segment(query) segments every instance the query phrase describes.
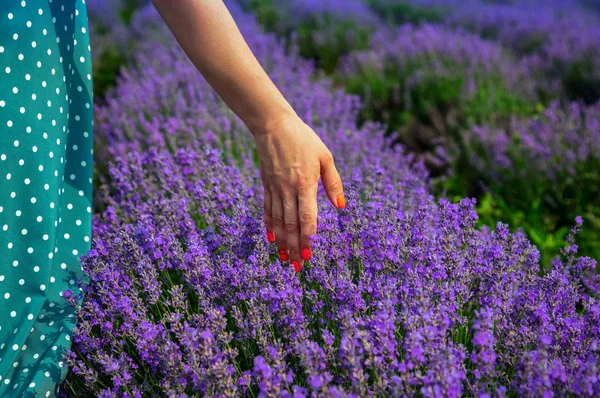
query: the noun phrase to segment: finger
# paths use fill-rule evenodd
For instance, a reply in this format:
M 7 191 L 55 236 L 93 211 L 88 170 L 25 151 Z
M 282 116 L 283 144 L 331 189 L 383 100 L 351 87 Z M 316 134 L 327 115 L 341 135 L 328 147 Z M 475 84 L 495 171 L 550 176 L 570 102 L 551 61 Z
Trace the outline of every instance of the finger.
M 269 242 L 273 243 L 275 240 L 273 223 L 272 216 L 272 195 L 270 189 L 264 185 L 264 220 L 266 227 L 267 238 Z
M 275 191 L 271 191 L 272 205 L 272 220 L 274 231 L 275 237 L 277 244 L 281 260 L 287 262 L 288 258 L 287 235 L 285 231 L 285 226 L 284 209 L 282 197 L 279 193 Z
M 344 197 L 343 184 L 334 163 L 333 156 L 329 153 L 325 158 L 321 160 L 321 175 L 323 186 L 329 199 L 333 205 L 339 208 L 344 208 L 346 205 L 346 201 Z
M 310 242 L 310 237 L 317 233 L 317 215 L 318 211 L 317 200 L 317 193 L 318 185 L 314 184 L 311 186 L 303 190 L 299 193 L 298 198 L 300 229 L 300 238 L 301 256 L 303 260 L 308 260 L 312 257 Z
M 299 272 L 303 262 L 301 257 L 300 248 L 300 232 L 298 214 L 298 197 L 294 194 L 287 194 L 284 198 L 284 208 L 285 230 L 287 234 L 287 242 L 290 259 L 296 271 Z

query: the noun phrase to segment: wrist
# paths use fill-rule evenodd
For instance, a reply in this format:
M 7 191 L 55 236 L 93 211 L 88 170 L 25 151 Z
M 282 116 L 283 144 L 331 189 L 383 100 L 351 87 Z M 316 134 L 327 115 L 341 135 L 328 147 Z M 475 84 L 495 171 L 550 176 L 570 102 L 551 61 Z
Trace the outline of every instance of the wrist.
M 298 116 L 291 106 L 289 108 L 280 110 L 269 115 L 263 118 L 260 118 L 254 121 L 247 123 L 247 126 L 254 137 L 264 135 L 273 134 L 277 131 L 279 126 L 287 120 L 292 120 L 298 118 Z

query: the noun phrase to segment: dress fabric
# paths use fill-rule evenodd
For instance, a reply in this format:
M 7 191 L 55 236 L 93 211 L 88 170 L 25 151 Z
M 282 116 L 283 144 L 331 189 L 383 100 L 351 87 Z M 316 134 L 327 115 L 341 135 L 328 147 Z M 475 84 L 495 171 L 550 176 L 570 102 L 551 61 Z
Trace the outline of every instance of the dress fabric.
M 93 144 L 91 56 L 85 0 L 0 0 L 0 397 L 55 397 L 68 370 L 63 357 L 64 352 L 71 347 L 71 336 L 76 320 L 73 309 L 62 296 L 67 289 L 79 294 L 78 282 L 88 280 L 81 267 L 80 257 L 89 251 L 91 243 L 91 213 Z

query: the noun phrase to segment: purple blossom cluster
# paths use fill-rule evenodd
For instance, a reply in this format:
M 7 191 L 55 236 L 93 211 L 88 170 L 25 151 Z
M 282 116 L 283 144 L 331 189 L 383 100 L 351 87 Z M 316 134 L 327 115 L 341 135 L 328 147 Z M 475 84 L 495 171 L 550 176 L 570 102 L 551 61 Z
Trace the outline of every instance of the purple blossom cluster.
M 325 16 L 332 16 L 338 19 L 352 21 L 364 26 L 375 26 L 380 23 L 379 19 L 369 7 L 366 2 L 359 0 L 273 0 L 268 2 L 284 17 L 291 17 L 287 21 L 292 27 L 309 19 L 314 18 L 321 18 Z M 254 0 L 240 0 L 239 3 L 249 8 Z
M 546 74 L 550 77 L 561 79 L 567 95 L 573 98 L 582 98 L 591 104 L 600 98 L 600 14 L 586 7 L 583 1 L 544 1 L 542 6 L 538 1 L 523 0 L 515 1 L 495 1 L 471 0 L 464 1 L 444 0 L 402 0 L 398 2 L 434 9 L 443 10 L 446 24 L 454 27 L 461 26 L 494 40 L 524 56 L 532 68 Z
M 356 173 L 348 187 L 348 208 L 341 212 L 325 204 L 320 207 L 319 232 L 313 241 L 314 257 L 299 277 L 277 258 L 275 248 L 267 243 L 260 217 L 261 197 L 256 176 L 224 162 L 222 152 L 199 144 L 173 152 L 155 149 L 122 157 L 111 169 L 111 185 L 106 187 L 106 210 L 96 218 L 94 247 L 86 257 L 83 268 L 90 275 L 69 360 L 75 381 L 98 396 L 188 395 L 251 396 L 356 396 L 385 395 L 460 396 L 464 394 L 503 396 L 513 391 L 521 395 L 574 394 L 591 397 L 599 393 L 598 378 L 600 306 L 595 298 L 600 291 L 593 259 L 577 258 L 574 245 L 545 277 L 538 274 L 538 252 L 522 234 L 511 234 L 501 223 L 494 231 L 474 229 L 477 218 L 472 201 L 466 199 L 457 204 L 415 197 L 407 185 L 399 196 L 373 183 L 370 171 Z
M 438 25 L 425 24 L 419 27 L 407 24 L 397 28 L 392 34 L 384 30 L 377 32 L 369 49 L 353 53 L 346 58 L 341 66 L 341 73 L 347 75 L 355 75 L 362 70 L 373 69 L 379 73 L 383 73 L 389 69 L 398 70 L 400 74 L 408 75 L 409 84 L 405 87 L 409 90 L 426 78 L 454 76 L 458 73 L 465 75 L 465 98 L 476 91 L 478 80 L 498 78 L 505 84 L 507 89 L 516 91 L 525 98 L 535 101 L 536 83 L 532 71 L 513 57 L 499 45 L 493 42 L 482 40 L 479 36 L 460 30 L 454 30 Z
M 594 164 L 600 164 L 600 103 L 592 106 L 583 106 L 577 103 L 572 103 L 565 108 L 555 101 L 539 117 L 525 121 L 514 121 L 510 128 L 502 129 L 480 126 L 472 129 L 467 138 L 471 145 L 480 145 L 482 151 L 473 154 L 472 163 L 483 174 L 489 174 L 495 183 L 500 183 L 508 171 L 513 173 L 519 171 L 519 167 L 513 163 L 517 161 L 526 163 L 527 167 L 521 172 L 542 177 L 556 185 L 571 183 L 582 175 L 582 171 Z M 532 176 L 518 175 L 525 180 L 530 180 Z
M 474 201 L 465 199 L 456 204 L 430 197 L 428 175 L 421 164 L 385 139 L 382 126 L 373 122 L 356 127 L 360 100 L 337 89 L 308 62 L 287 51 L 274 36 L 262 33 L 254 19 L 228 3 L 252 50 L 283 93 L 332 150 L 345 185 L 349 205 L 342 211 L 327 204 L 323 190 L 319 191 L 318 235 L 312 240 L 313 257 L 300 275 L 278 258 L 276 248 L 266 240 L 262 214 L 262 191 L 250 134 L 199 75 L 150 8 L 138 13 L 132 24 L 142 32 L 133 62 L 96 112 L 96 169 L 108 172 L 104 184 L 96 190 L 93 248 L 84 258 L 83 303 L 70 291 L 63 295 L 77 307 L 78 323 L 67 360 L 71 368 L 64 390 L 80 396 L 123 397 L 162 396 L 253 396 L 268 397 L 447 396 L 566 395 L 597 396 L 600 392 L 599 366 L 600 358 L 600 285 L 593 260 L 578 256 L 573 240 L 547 273 L 540 275 L 538 250 L 520 233 L 512 234 L 505 225 L 478 231 Z M 481 51 L 493 57 L 495 50 L 481 44 Z

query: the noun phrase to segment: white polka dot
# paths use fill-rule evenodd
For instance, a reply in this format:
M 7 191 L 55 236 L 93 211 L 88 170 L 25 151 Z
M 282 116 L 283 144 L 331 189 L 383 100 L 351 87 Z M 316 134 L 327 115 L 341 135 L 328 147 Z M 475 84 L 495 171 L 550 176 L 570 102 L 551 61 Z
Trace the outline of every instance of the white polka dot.
M 40 286 L 40 290 L 44 291 L 46 288 L 47 287 L 43 284 L 41 285 Z
M 17 314 L 16 311 L 11 311 L 10 316 L 14 318 L 14 316 L 15 318 Z

